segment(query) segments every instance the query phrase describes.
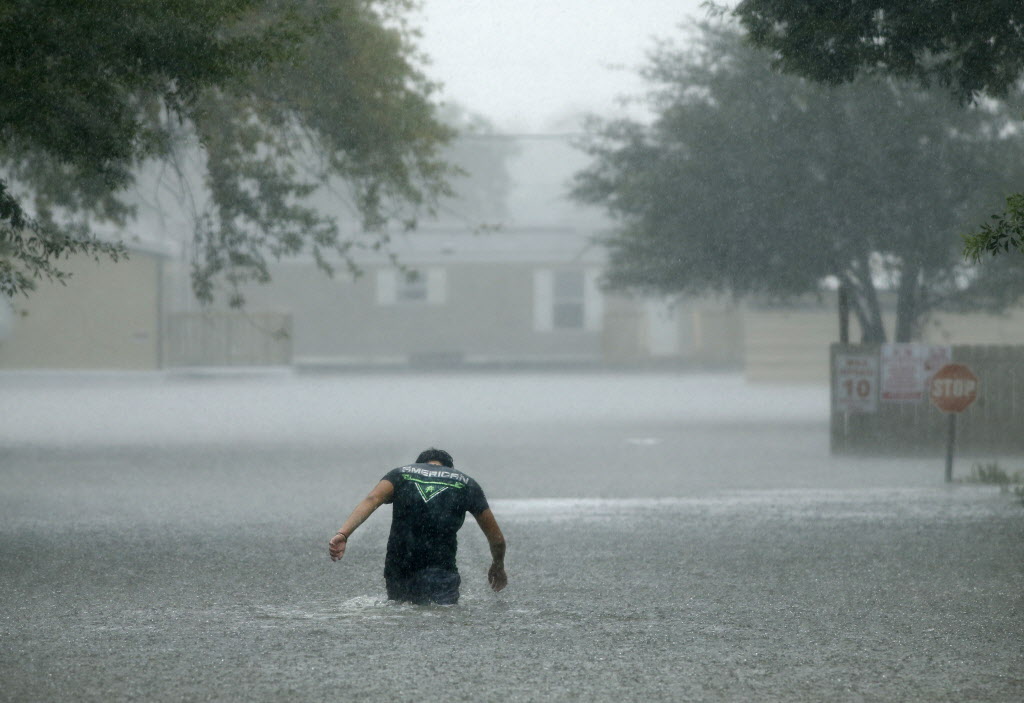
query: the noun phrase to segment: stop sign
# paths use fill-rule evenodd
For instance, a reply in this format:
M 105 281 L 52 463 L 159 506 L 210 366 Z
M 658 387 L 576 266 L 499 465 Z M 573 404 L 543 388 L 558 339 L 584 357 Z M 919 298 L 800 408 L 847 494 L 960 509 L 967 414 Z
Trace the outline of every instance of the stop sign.
M 978 379 L 966 365 L 958 364 L 949 364 L 942 367 L 932 378 L 930 386 L 930 398 L 933 404 L 941 410 L 950 413 L 959 413 L 968 407 L 977 398 Z

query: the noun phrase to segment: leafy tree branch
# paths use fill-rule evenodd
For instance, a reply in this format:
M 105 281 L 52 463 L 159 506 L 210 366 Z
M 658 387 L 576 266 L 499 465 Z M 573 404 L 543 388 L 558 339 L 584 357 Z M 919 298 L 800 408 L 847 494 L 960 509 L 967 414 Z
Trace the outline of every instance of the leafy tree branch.
M 887 76 L 913 80 L 926 87 L 937 84 L 950 91 L 963 104 L 973 104 L 984 98 L 1005 98 L 1013 96 L 1024 73 L 1024 3 L 1009 0 L 930 0 L 833 0 L 829 2 L 806 2 L 802 0 L 742 0 L 732 12 L 748 31 L 753 44 L 770 51 L 774 65 L 787 72 L 829 85 L 845 84 L 863 74 Z M 963 255 L 976 263 L 985 252 L 994 255 L 1014 251 L 1024 254 L 1024 227 L 1019 194 L 1007 200 L 1007 209 L 964 238 Z
M 999 101 L 963 108 L 945 93 L 890 79 L 865 77 L 834 89 L 772 70 L 766 53 L 751 47 L 744 36 L 728 25 L 703 24 L 696 44 L 683 50 L 664 43 L 654 53 L 644 73 L 654 87 L 649 101 L 656 117 L 650 125 L 627 121 L 592 121 L 583 145 L 593 158 L 591 166 L 576 176 L 575 197 L 605 207 L 620 225 L 608 241 L 612 258 L 606 282 L 611 287 L 661 293 L 726 293 L 736 296 L 781 299 L 819 291 L 827 278 L 843 285 L 865 341 L 909 341 L 917 337 L 928 316 L 935 310 L 1000 310 L 1024 294 L 1020 262 L 991 262 L 972 268 L 957 254 L 951 234 L 992 205 L 991 192 L 1007 192 L 1024 174 L 1024 149 L 1014 111 Z M 891 338 L 883 326 L 884 296 L 895 295 L 896 323 Z
M 75 251 L 105 255 L 115 250 L 89 233 L 93 223 L 106 222 L 129 228 L 135 213 L 123 195 L 144 169 L 159 161 L 173 165 L 184 150 L 196 154 L 207 204 L 195 207 L 193 286 L 198 298 L 209 303 L 222 288 L 233 306 L 243 304 L 242 285 L 269 280 L 268 259 L 309 251 L 329 274 L 339 265 L 354 269 L 353 246 L 385 246 L 390 226 L 411 227 L 451 192 L 448 180 L 454 170 L 442 156 L 453 131 L 437 119 L 432 97 L 437 87 L 418 70 L 413 31 L 402 19 L 412 4 L 404 0 L 173 0 L 153 4 L 119 0 L 101 3 L 15 0 L 0 7 L 0 81 L 14 98 L 0 104 L 0 167 L 7 173 L 4 193 L 22 213 L 32 209 L 35 219 L 4 217 L 4 270 L 21 271 L 17 292 L 26 292 L 36 274 L 57 275 L 59 258 Z M 338 182 L 351 197 L 360 221 L 343 229 L 323 200 Z M 25 246 L 28 231 L 46 237 L 51 246 L 35 251 Z

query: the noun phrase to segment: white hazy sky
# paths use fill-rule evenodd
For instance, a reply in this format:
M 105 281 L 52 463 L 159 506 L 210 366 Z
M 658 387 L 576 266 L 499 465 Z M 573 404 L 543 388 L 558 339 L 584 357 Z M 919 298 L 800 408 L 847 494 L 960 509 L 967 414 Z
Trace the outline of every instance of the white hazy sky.
M 678 26 L 683 20 L 705 17 L 700 0 L 424 0 L 416 21 L 424 33 L 419 46 L 432 59 L 426 73 L 444 85 L 442 100 L 458 103 L 489 118 L 501 131 L 565 130 L 568 118 L 576 113 L 595 112 L 606 114 L 621 111 L 616 104 L 617 97 L 642 93 L 643 86 L 634 69 L 643 63 L 656 37 L 681 37 Z

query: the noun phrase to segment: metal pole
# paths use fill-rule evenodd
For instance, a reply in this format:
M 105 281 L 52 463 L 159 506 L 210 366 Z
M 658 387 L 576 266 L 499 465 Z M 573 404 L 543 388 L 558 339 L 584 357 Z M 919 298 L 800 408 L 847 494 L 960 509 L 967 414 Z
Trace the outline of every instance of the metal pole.
M 949 419 L 948 426 L 948 435 L 946 459 L 945 472 L 945 480 L 947 483 L 952 482 L 953 470 L 953 461 L 956 438 L 956 420 L 958 413 L 948 412 Z
M 845 344 L 849 344 L 849 321 L 850 315 L 848 289 L 845 283 L 841 283 L 838 290 L 838 307 L 840 343 Z

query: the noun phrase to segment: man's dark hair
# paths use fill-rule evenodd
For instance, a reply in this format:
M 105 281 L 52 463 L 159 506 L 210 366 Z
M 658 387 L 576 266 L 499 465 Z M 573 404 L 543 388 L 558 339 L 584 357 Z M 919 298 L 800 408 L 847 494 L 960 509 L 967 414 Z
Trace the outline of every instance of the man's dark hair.
M 433 461 L 438 461 L 444 466 L 450 468 L 454 468 L 453 460 L 450 454 L 446 451 L 434 448 L 430 448 L 420 453 L 416 460 L 416 463 L 427 463 Z

